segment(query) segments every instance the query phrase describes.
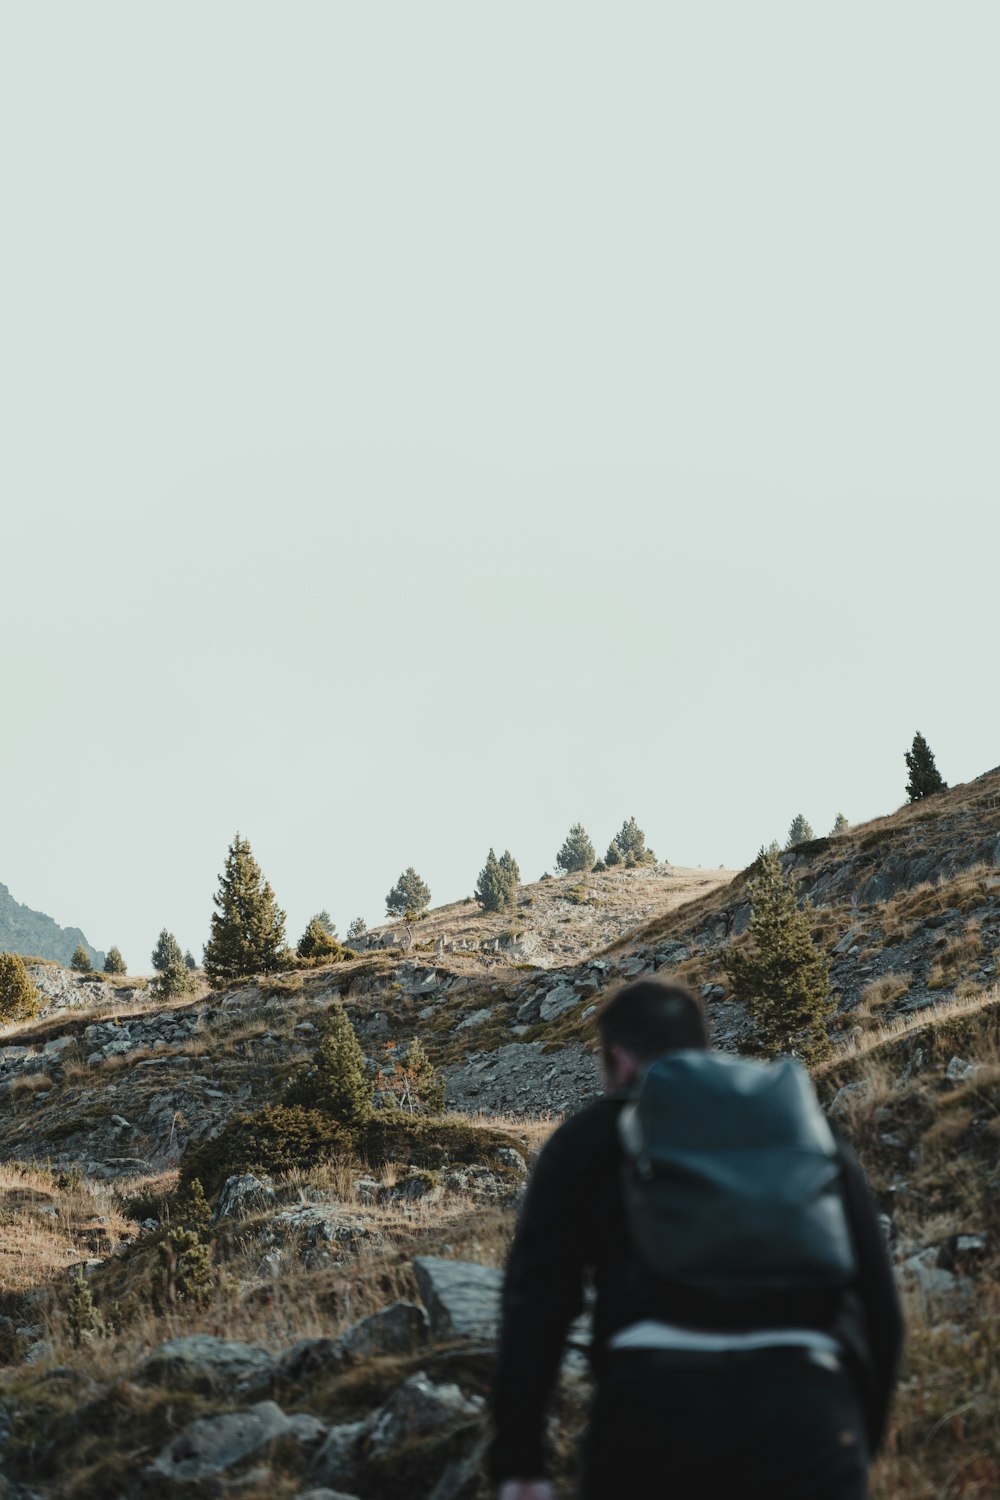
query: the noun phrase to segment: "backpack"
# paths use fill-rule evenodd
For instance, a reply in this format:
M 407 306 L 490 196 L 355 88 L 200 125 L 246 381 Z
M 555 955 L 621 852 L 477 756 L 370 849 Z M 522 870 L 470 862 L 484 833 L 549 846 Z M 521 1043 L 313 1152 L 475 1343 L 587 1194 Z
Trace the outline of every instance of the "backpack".
M 840 1169 L 834 1137 L 803 1067 L 793 1060 L 762 1063 L 714 1052 L 687 1050 L 663 1054 L 644 1073 L 618 1120 L 624 1158 L 623 1183 L 626 1211 L 634 1248 L 645 1269 L 670 1282 L 728 1302 L 771 1292 L 835 1290 L 854 1278 L 855 1256 L 840 1187 Z

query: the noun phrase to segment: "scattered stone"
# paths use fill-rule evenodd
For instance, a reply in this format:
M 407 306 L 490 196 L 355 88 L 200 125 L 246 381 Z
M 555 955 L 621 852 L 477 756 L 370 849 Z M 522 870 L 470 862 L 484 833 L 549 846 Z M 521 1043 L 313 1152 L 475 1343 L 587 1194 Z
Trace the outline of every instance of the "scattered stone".
M 428 1313 L 422 1307 L 407 1301 L 397 1301 L 353 1325 L 342 1333 L 334 1342 L 340 1359 L 358 1359 L 378 1355 L 410 1353 L 427 1341 L 429 1329 Z
M 361 1446 L 370 1424 L 363 1420 L 334 1426 L 328 1432 L 313 1461 L 310 1471 L 310 1479 L 335 1488 L 335 1490 L 352 1488 L 359 1473 L 361 1457 Z
M 954 1082 L 964 1082 L 970 1079 L 982 1068 L 983 1064 L 970 1062 L 962 1059 L 956 1055 L 951 1058 L 945 1071 L 946 1078 Z
M 937 1257 L 937 1265 L 947 1271 L 954 1272 L 958 1268 L 985 1255 L 988 1248 L 988 1236 L 981 1233 L 955 1233 L 940 1246 Z
M 382 1233 L 363 1217 L 340 1208 L 300 1205 L 277 1214 L 270 1221 L 269 1228 L 281 1241 L 298 1240 L 304 1248 L 309 1263 L 328 1258 L 330 1247 L 352 1247 L 364 1241 L 375 1246 L 382 1243 Z
M 836 1116 L 844 1114 L 849 1107 L 850 1101 L 855 1100 L 862 1102 L 871 1092 L 871 1083 L 867 1078 L 843 1085 L 836 1093 L 829 1107 L 829 1115 Z
M 404 1440 L 445 1432 L 477 1418 L 485 1405 L 480 1396 L 466 1397 L 454 1383 L 436 1385 L 420 1370 L 398 1388 L 371 1421 L 367 1445 L 372 1456 L 378 1458 L 398 1446 Z
M 664 967 L 673 968 L 686 961 L 690 956 L 689 950 L 686 944 L 678 941 L 662 945 L 654 954 L 653 961 L 654 969 L 658 970 Z
M 319 1441 L 326 1431 L 324 1424 L 314 1417 L 302 1413 L 289 1418 L 273 1401 L 263 1401 L 245 1410 L 194 1420 L 148 1465 L 146 1473 L 150 1478 L 163 1477 L 175 1481 L 194 1483 L 226 1472 L 266 1452 L 280 1439 L 289 1439 L 303 1446 L 309 1446 Z
M 641 951 L 625 959 L 618 964 L 618 971 L 624 978 L 634 978 L 656 967 L 650 961 L 645 951 Z
M 413 1263 L 419 1291 L 429 1316 L 431 1334 L 436 1339 L 475 1337 L 488 1339 L 496 1336 L 499 1324 L 499 1302 L 503 1276 L 498 1269 L 468 1262 L 435 1257 L 417 1257 Z
M 208 1392 L 232 1392 L 250 1384 L 258 1386 L 270 1376 L 273 1364 L 272 1355 L 261 1346 L 226 1340 L 212 1335 L 191 1335 L 166 1342 L 153 1352 L 141 1366 L 138 1378 L 152 1384 L 175 1385 Z
M 225 1181 L 218 1200 L 213 1217 L 216 1222 L 229 1218 L 240 1220 L 275 1203 L 276 1195 L 271 1184 L 250 1173 L 232 1175 Z
M 913 1280 L 924 1293 L 941 1295 L 954 1292 L 958 1284 L 956 1276 L 950 1271 L 939 1267 L 937 1263 L 939 1251 L 933 1246 L 906 1258 L 901 1265 L 903 1274 Z
M 456 1033 L 471 1029 L 490 1019 L 493 1013 L 492 1007 L 486 1007 L 477 1010 L 464 1018 L 454 1029 Z
M 524 1157 L 512 1147 L 500 1146 L 495 1153 L 498 1160 L 504 1165 L 523 1175 L 527 1175 L 527 1167 Z
M 50 1059 L 57 1059 L 74 1046 L 76 1041 L 75 1037 L 71 1035 L 64 1035 L 46 1042 L 42 1048 L 42 1055 Z
M 569 984 L 558 985 L 547 994 L 541 1002 L 539 1015 L 543 1021 L 549 1022 L 571 1009 L 578 1004 L 580 998 L 574 986 Z

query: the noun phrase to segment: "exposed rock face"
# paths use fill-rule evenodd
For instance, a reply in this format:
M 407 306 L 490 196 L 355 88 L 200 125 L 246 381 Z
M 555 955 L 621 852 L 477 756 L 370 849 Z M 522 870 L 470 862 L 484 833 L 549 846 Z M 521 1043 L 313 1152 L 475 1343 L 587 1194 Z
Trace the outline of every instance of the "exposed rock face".
M 61 964 L 68 965 L 78 944 L 82 944 L 89 953 L 92 965 L 98 969 L 103 967 L 106 955 L 89 944 L 80 928 L 62 928 L 51 917 L 15 901 L 6 885 L 0 884 L 0 949 L 25 955 L 52 959 Z
M 437 1339 L 476 1337 L 495 1338 L 499 1324 L 500 1301 L 503 1273 L 495 1268 L 437 1257 L 417 1257 L 413 1264 L 421 1297 L 428 1312 L 432 1336 Z
M 399 1355 L 412 1353 L 427 1342 L 429 1331 L 428 1316 L 424 1309 L 411 1302 L 398 1301 L 351 1326 L 335 1338 L 317 1337 L 299 1340 L 280 1357 L 273 1371 L 276 1386 L 307 1386 L 319 1375 L 334 1372 L 358 1360 L 386 1355 Z
M 275 1203 L 276 1195 L 271 1184 L 249 1173 L 229 1177 L 223 1187 L 216 1205 L 213 1217 L 217 1222 L 227 1218 L 241 1220 Z
M 151 1384 L 177 1385 L 208 1391 L 236 1392 L 250 1385 L 258 1387 L 269 1376 L 273 1362 L 272 1356 L 262 1347 L 206 1335 L 194 1335 L 169 1341 L 154 1351 L 140 1368 L 139 1378 Z
M 523 1043 L 513 1042 L 492 1051 L 471 1054 L 465 1062 L 446 1070 L 447 1102 L 453 1108 L 490 1113 L 550 1111 L 557 1114 L 576 1108 L 602 1092 L 597 1060 L 577 1043 L 556 1053 L 543 1054 L 541 1042 Z
M 175 1483 L 194 1485 L 204 1480 L 236 1469 L 257 1456 L 266 1453 L 281 1439 L 300 1445 L 315 1445 L 326 1433 L 326 1425 L 308 1414 L 286 1415 L 273 1401 L 263 1401 L 245 1410 L 194 1420 L 148 1466 L 147 1475 L 150 1480 L 162 1477 Z
M 452 1383 L 435 1384 L 420 1370 L 399 1387 L 371 1421 L 368 1434 L 370 1452 L 376 1457 L 389 1451 L 406 1439 L 439 1433 L 476 1418 L 483 1409 L 482 1397 L 465 1397 L 458 1386 Z

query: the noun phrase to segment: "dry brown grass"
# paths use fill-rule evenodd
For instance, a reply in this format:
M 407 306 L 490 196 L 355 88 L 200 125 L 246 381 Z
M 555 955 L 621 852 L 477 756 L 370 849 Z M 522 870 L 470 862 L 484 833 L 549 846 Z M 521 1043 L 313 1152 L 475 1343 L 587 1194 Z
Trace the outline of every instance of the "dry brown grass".
M 970 919 L 961 935 L 947 942 L 932 966 L 927 980 L 928 988 L 939 989 L 952 986 L 967 967 L 982 955 L 983 947 L 978 919 Z
M 911 986 L 913 977 L 910 972 L 890 972 L 871 981 L 862 988 L 859 1004 L 850 1014 L 851 1018 L 876 1016 L 905 995 Z
M 133 1237 L 135 1230 L 118 1208 L 112 1188 L 104 1183 L 61 1181 L 60 1175 L 43 1168 L 7 1162 L 0 1165 L 0 1289 L 10 1295 L 43 1285 L 72 1265 L 95 1254 L 106 1255 Z
M 44 1072 L 21 1075 L 14 1081 L 10 1090 L 10 1097 L 15 1100 L 30 1098 L 39 1093 L 51 1091 L 54 1086 L 52 1078 Z
M 1000 986 L 995 985 L 986 990 L 976 987 L 966 995 L 943 998 L 940 1004 L 909 1016 L 901 1016 L 859 1036 L 851 1036 L 839 1044 L 835 1055 L 815 1068 L 813 1072 L 817 1079 L 841 1071 L 845 1059 L 859 1065 L 888 1043 L 897 1043 L 939 1026 L 942 1022 L 964 1016 L 973 1016 L 980 1011 L 997 1005 L 1000 1000 Z M 862 1070 L 856 1065 L 851 1071 L 853 1076 L 860 1076 Z

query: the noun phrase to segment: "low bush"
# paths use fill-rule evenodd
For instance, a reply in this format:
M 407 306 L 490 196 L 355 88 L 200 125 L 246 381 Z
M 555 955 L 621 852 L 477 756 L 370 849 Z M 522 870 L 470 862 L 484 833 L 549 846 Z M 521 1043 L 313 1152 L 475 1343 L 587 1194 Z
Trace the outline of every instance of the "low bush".
M 270 1173 L 279 1173 L 316 1164 L 350 1152 L 353 1145 L 351 1134 L 321 1111 L 296 1105 L 268 1105 L 253 1114 L 239 1114 L 230 1119 L 217 1137 L 185 1152 L 181 1162 L 179 1188 L 183 1194 L 197 1178 L 210 1197 L 218 1192 L 229 1176 L 252 1170 Z
M 456 1120 L 407 1115 L 397 1110 L 382 1111 L 350 1131 L 320 1111 L 279 1104 L 233 1117 L 215 1139 L 188 1150 L 181 1161 L 178 1196 L 189 1194 L 197 1178 L 209 1197 L 217 1194 L 229 1176 L 248 1171 L 276 1174 L 343 1158 L 376 1166 L 384 1160 L 405 1162 L 420 1169 L 435 1170 L 452 1165 L 486 1166 L 499 1171 L 507 1170 L 498 1153 L 504 1146 L 523 1153 L 523 1144 L 515 1136 Z
M 514 1136 L 459 1120 L 404 1116 L 394 1111 L 378 1113 L 358 1135 L 357 1148 L 373 1166 L 383 1160 L 404 1161 L 418 1168 L 435 1170 L 450 1165 L 478 1165 L 498 1168 L 501 1164 L 498 1152 L 504 1146 L 523 1153 L 523 1144 Z

